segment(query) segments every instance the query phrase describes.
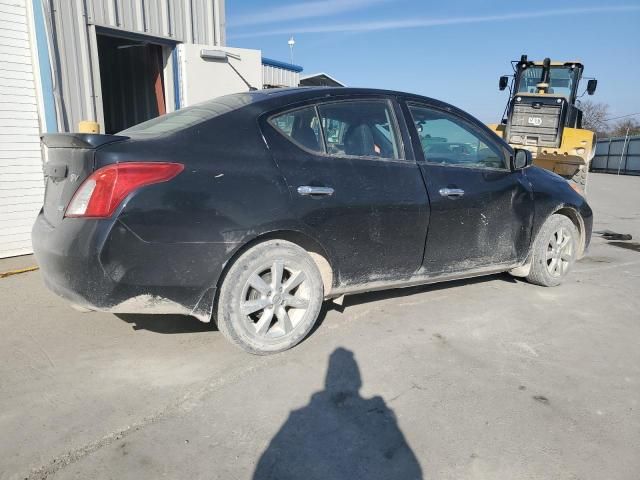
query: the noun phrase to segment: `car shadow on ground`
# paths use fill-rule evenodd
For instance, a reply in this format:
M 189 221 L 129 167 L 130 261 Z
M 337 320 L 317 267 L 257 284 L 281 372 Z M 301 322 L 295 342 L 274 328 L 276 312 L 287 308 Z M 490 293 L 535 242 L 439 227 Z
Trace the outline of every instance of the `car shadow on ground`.
M 180 334 L 213 331 L 218 331 L 214 322 L 204 323 L 194 317 L 185 315 L 155 314 L 115 314 L 116 317 L 132 325 L 133 330 L 147 330 L 155 333 L 168 334 Z
M 411 287 L 391 289 L 346 296 L 343 305 L 345 307 L 376 301 L 404 297 L 426 292 L 433 292 L 467 285 L 483 283 L 498 280 L 510 283 L 518 283 L 518 279 L 507 273 L 499 274 L 468 278 L 459 280 L 428 284 Z M 333 305 L 339 306 L 333 303 Z
M 430 292 L 462 286 L 486 282 L 494 280 L 499 280 L 511 283 L 518 283 L 518 279 L 506 273 L 418 286 L 377 291 L 346 296 L 342 305 L 329 301 L 324 302 L 317 321 L 308 337 L 319 328 L 330 311 L 336 311 L 342 314 L 351 306 L 388 299 L 404 297 L 426 292 Z M 179 334 L 218 331 L 214 321 L 207 323 L 202 322 L 194 317 L 174 314 L 115 314 L 116 317 L 132 325 L 133 330 L 145 330 L 156 333 L 167 334 Z
M 352 352 L 343 348 L 338 348 L 330 355 L 324 390 L 314 393 L 307 405 L 290 413 L 288 418 L 272 439 L 258 461 L 252 480 L 320 479 L 325 480 L 360 479 L 393 479 L 414 480 L 423 479 L 421 466 L 399 427 L 395 414 L 382 397 L 363 398 L 360 394 L 362 381 L 358 365 Z
M 514 277 L 506 272 L 498 274 L 482 276 L 464 279 L 409 287 L 384 290 L 351 295 L 345 297 L 341 306 L 332 301 L 328 301 L 324 302 L 320 315 L 311 333 L 319 328 L 330 311 L 336 311 L 340 313 L 347 311 L 349 307 L 377 301 L 385 300 L 395 298 L 401 298 L 427 292 L 434 292 L 462 286 L 482 283 L 498 280 L 513 284 L 519 283 L 524 280 Z

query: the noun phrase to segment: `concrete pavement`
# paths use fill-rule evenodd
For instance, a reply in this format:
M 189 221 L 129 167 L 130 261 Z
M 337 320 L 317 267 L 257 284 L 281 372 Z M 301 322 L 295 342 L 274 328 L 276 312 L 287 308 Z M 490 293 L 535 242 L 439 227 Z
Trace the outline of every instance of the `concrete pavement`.
M 227 344 L 218 332 L 194 319 L 176 316 L 119 316 L 102 313 L 79 314 L 43 288 L 38 271 L 0 279 L 0 433 L 0 478 L 179 478 L 236 479 L 297 478 L 562 479 L 637 479 L 640 471 L 640 243 L 640 178 L 592 174 L 588 193 L 597 218 L 594 229 L 633 234 L 632 241 L 608 241 L 596 234 L 589 255 L 578 264 L 563 286 L 552 289 L 533 286 L 507 275 L 348 297 L 342 310 L 329 305 L 319 328 L 304 342 L 290 352 L 266 358 L 249 356 Z

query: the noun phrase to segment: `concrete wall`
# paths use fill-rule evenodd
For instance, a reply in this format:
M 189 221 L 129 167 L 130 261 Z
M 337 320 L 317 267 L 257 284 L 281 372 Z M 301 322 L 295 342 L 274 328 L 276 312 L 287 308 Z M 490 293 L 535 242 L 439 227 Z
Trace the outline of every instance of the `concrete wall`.
M 261 51 L 226 47 L 215 48 L 229 53 L 239 58 L 229 57 L 227 61 L 208 60 L 201 58 L 201 49 L 212 48 L 205 45 L 182 44 L 178 47 L 181 64 L 181 74 L 182 106 L 192 105 L 215 97 L 250 90 L 242 79 L 231 67 L 231 63 L 250 85 L 258 89 L 262 89 Z

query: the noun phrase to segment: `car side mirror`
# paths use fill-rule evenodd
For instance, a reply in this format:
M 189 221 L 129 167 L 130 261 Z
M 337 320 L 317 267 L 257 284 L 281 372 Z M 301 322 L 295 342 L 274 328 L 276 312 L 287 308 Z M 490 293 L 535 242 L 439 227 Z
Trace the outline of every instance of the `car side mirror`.
M 595 93 L 597 86 L 597 80 L 595 79 L 589 79 L 587 85 L 587 91 L 588 95 L 592 95 Z
M 512 171 L 521 170 L 530 166 L 533 162 L 532 154 L 529 150 L 521 149 L 515 149 L 514 154 L 511 158 L 511 167 Z
M 509 77 L 507 76 L 501 76 L 499 80 L 499 90 L 501 91 L 505 89 L 508 85 L 509 81 Z

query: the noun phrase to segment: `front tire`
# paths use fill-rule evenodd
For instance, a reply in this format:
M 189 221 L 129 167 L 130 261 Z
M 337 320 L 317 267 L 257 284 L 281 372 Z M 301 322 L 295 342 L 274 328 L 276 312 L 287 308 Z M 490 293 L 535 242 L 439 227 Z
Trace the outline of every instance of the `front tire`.
M 526 278 L 530 283 L 550 287 L 560 285 L 575 262 L 578 249 L 578 240 L 579 236 L 577 228 L 568 217 L 558 214 L 553 214 L 546 220 L 537 236 L 531 251 L 532 262 L 529 274 Z
M 260 355 L 278 353 L 293 347 L 303 340 L 313 327 L 321 309 L 324 294 L 322 279 L 315 263 L 305 250 L 290 242 L 279 240 L 269 240 L 252 247 L 242 254 L 231 266 L 223 281 L 218 299 L 217 320 L 218 328 L 228 340 L 250 353 Z

